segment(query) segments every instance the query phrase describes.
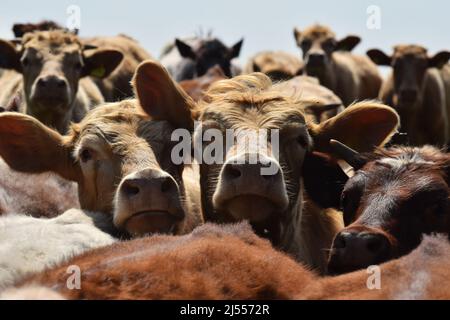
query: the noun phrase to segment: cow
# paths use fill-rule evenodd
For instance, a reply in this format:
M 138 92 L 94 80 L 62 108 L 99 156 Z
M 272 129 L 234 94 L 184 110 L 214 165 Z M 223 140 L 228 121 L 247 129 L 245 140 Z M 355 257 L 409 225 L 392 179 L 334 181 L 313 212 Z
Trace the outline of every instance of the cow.
M 343 188 L 341 198 L 341 206 L 346 227 L 336 235 L 330 253 L 328 268 L 329 273 L 343 273 L 381 263 L 409 253 L 419 245 L 423 234 L 439 233 L 450 234 L 449 179 L 450 155 L 431 146 L 417 147 L 400 147 L 396 146 L 386 149 L 380 149 L 372 153 L 358 153 L 338 142 L 333 142 L 337 153 L 352 169 L 349 179 Z M 339 199 L 339 192 L 335 196 Z
M 274 81 L 279 81 L 288 80 L 303 72 L 303 62 L 295 55 L 281 51 L 264 51 L 258 53 L 249 59 L 243 71 L 244 74 L 248 74 L 254 72 L 261 72 L 269 76 Z
M 269 242 L 256 236 L 246 223 L 236 225 L 220 226 L 209 224 L 199 227 L 192 234 L 181 236 L 155 236 L 118 243 L 82 254 L 67 262 L 30 277 L 0 295 L 1 299 L 35 297 L 45 298 L 82 299 L 151 299 L 203 300 L 210 299 L 233 300 L 294 299 L 450 299 L 449 281 L 450 255 L 450 243 L 442 236 L 426 237 L 418 248 L 408 256 L 380 265 L 381 286 L 376 290 L 368 285 L 368 273 L 364 270 L 341 276 L 322 278 L 287 255 L 274 249 Z M 81 289 L 72 290 L 66 285 L 71 275 L 67 273 L 68 267 L 76 265 L 82 270 Z
M 211 68 L 217 64 L 221 67 L 226 77 L 230 77 L 239 74 L 237 66 L 232 63 L 232 60 L 238 57 L 244 40 L 242 39 L 232 46 L 228 48 L 220 39 L 209 37 L 205 38 L 197 37 L 185 40 L 175 39 L 174 43 L 166 46 L 160 58 L 161 63 L 166 67 L 176 82 L 201 77 Z
M 66 29 L 65 28 L 61 26 L 61 25 L 54 21 L 48 20 L 44 20 L 37 23 L 15 23 L 13 26 L 12 30 L 15 37 L 16 38 L 21 38 L 27 33 L 38 31 L 62 30 Z M 78 29 L 71 32 L 78 33 Z
M 449 122 L 450 108 L 450 67 L 446 66 L 450 56 L 450 52 L 442 51 L 430 57 L 424 47 L 416 45 L 396 45 L 392 56 L 389 56 L 379 49 L 368 50 L 367 54 L 377 65 L 392 66 L 392 72 L 383 84 L 378 97 L 384 102 L 394 107 L 400 115 L 402 131 L 407 134 L 409 144 L 415 146 L 421 146 L 425 144 L 431 144 L 439 146 L 446 146 L 450 137 L 450 126 Z
M 311 182 L 313 194 L 325 193 L 329 183 L 333 186 L 337 177 L 330 181 L 320 180 L 323 170 L 316 164 L 314 152 L 330 153 L 329 139 L 341 137 L 357 149 L 371 150 L 375 146 L 382 144 L 395 131 L 398 124 L 398 116 L 391 108 L 374 102 L 363 102 L 352 106 L 336 116 L 322 123 L 306 122 L 304 112 L 305 102 L 291 95 L 286 95 L 263 73 L 256 73 L 214 83 L 199 106 L 199 119 L 201 123 L 194 132 L 194 143 L 210 141 L 213 134 L 215 143 L 201 143 L 195 154 L 209 154 L 214 146 L 222 147 L 222 142 L 228 146 L 213 159 L 200 159 L 200 180 L 203 212 L 206 221 L 224 223 L 249 220 L 259 235 L 270 239 L 274 245 L 315 267 L 325 269 L 327 256 L 325 249 L 329 249 L 334 236 L 343 226 L 341 215 L 334 213 L 327 214 L 311 203 L 304 204 L 309 208 L 304 215 L 303 207 L 304 195 L 302 186 L 303 174 L 307 175 L 309 180 L 317 179 L 316 185 Z M 301 219 L 320 220 L 304 227 Z M 308 235 L 302 235 L 302 229 L 308 231 Z M 301 172 L 307 163 L 309 168 Z M 270 141 L 273 135 L 273 147 Z
M 101 91 L 106 101 L 111 102 L 121 101 L 122 100 L 133 96 L 133 89 L 130 82 L 138 65 L 146 60 L 152 59 L 151 55 L 140 45 L 138 41 L 124 34 L 118 34 L 120 35 L 107 37 L 105 36 L 82 39 L 82 43 L 87 47 L 94 47 L 106 49 L 110 49 L 120 51 L 123 55 L 123 59 L 121 63 L 109 76 L 100 78 L 98 77 L 93 77 L 93 79 Z
M 198 102 L 203 99 L 204 94 L 211 84 L 217 81 L 227 79 L 221 68 L 217 65 L 208 70 L 206 74 L 200 77 L 194 79 L 188 80 L 184 80 L 179 82 L 180 87 L 195 101 Z
M 381 77 L 375 64 L 365 56 L 355 55 L 351 53 L 352 49 L 361 41 L 358 36 L 350 35 L 338 41 L 334 32 L 327 26 L 316 24 L 301 31 L 295 27 L 294 31 L 294 35 L 297 45 L 302 51 L 305 65 L 304 70 L 305 74 L 310 76 L 317 77 L 322 85 L 328 88 L 334 92 L 341 98 L 346 106 L 358 100 L 377 98 L 382 81 Z
M 0 291 L 12 285 L 25 277 L 64 262 L 86 251 L 103 246 L 111 245 L 116 240 L 110 235 L 100 230 L 95 224 L 101 223 L 101 217 L 94 213 L 86 213 L 78 209 L 71 209 L 56 217 L 49 219 L 40 219 L 28 216 L 10 214 L 0 217 Z
M 281 90 L 287 94 L 297 95 L 304 101 L 310 101 L 309 105 L 306 105 L 305 110 L 305 116 L 311 121 L 318 123 L 325 121 L 331 118 L 344 110 L 344 107 L 341 99 L 330 90 L 325 87 L 320 85 L 317 79 L 309 76 L 297 76 L 287 81 L 286 81 L 279 85 L 280 90 Z
M 16 99 L 22 103 L 18 107 L 19 111 L 35 117 L 48 126 L 56 129 L 62 133 L 66 133 L 70 122 L 79 122 L 92 107 L 104 101 L 102 94 L 92 80 L 85 76 L 107 77 L 120 63 L 123 57 L 122 53 L 116 50 L 97 49 L 93 50 L 85 50 L 78 37 L 73 34 L 60 30 L 40 31 L 25 34 L 19 47 L 8 41 L 0 40 L 0 68 L 9 69 L 0 79 L 0 85 L 3 89 L 0 95 L 0 105 L 7 105 Z
M 166 71 L 156 62 L 149 60 L 138 67 L 133 82 L 137 99 L 102 105 L 90 111 L 86 117 L 78 124 L 73 124 L 68 134 L 64 136 L 44 125 L 33 117 L 17 113 L 7 112 L 0 114 L 0 155 L 13 170 L 28 173 L 54 172 L 67 180 L 77 182 L 80 205 L 84 210 L 102 213 L 110 218 L 110 223 L 114 225 L 118 236 L 125 237 L 142 236 L 154 232 L 181 233 L 188 232 L 202 221 L 201 213 L 198 205 L 199 199 L 195 168 L 174 163 L 171 159 L 172 146 L 176 143 L 171 141 L 172 132 L 176 129 L 192 130 L 195 104 L 172 80 Z

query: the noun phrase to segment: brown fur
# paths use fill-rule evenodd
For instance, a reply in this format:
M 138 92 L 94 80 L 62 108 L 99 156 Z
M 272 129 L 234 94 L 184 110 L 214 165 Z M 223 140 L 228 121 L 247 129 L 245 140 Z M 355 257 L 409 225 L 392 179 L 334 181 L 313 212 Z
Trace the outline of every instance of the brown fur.
M 251 216 L 250 221 L 259 234 L 269 238 L 276 246 L 300 259 L 310 254 L 301 252 L 303 246 L 314 246 L 325 239 L 330 240 L 342 225 L 338 218 L 324 217 L 324 222 L 304 229 L 309 235 L 302 234 L 303 207 L 302 168 L 305 155 L 314 150 L 331 153 L 328 140 L 339 137 L 350 142 L 354 148 L 370 150 L 375 146 L 384 143 L 394 132 L 398 123 L 397 115 L 388 107 L 372 102 L 366 102 L 347 108 L 343 113 L 320 124 L 312 122 L 305 123 L 304 109 L 310 102 L 299 99 L 298 95 L 286 94 L 282 89 L 282 84 L 273 86 L 271 80 L 260 72 L 217 82 L 211 86 L 201 106 L 200 119 L 210 127 L 225 129 L 280 129 L 280 170 L 285 182 L 272 183 L 269 191 L 258 190 L 258 186 L 262 181 L 253 181 L 242 196 L 229 194 L 221 190 L 228 190 L 224 177 L 223 168 L 237 153 L 237 148 L 232 148 L 224 158 L 225 165 L 216 164 L 208 165 L 202 162 L 200 169 L 202 196 L 202 205 L 206 221 L 229 222 L 239 220 L 235 215 Z M 323 271 L 326 264 L 323 251 L 330 242 L 314 253 L 317 259 L 301 260 Z M 268 210 L 271 202 L 280 201 L 286 195 L 289 200 L 287 209 L 275 208 L 268 218 L 259 218 L 264 210 Z M 265 203 L 269 204 L 260 210 L 248 205 L 252 204 Z M 243 209 L 238 210 L 225 206 L 233 201 Z M 322 216 L 322 210 L 308 212 L 308 214 Z M 247 202 L 242 198 L 249 195 L 260 197 L 253 199 L 249 198 Z M 309 242 L 302 241 L 304 236 Z M 310 241 L 314 237 L 318 242 Z M 222 208 L 221 201 L 226 202 Z M 259 179 L 260 175 L 252 178 Z M 241 203 L 237 202 L 240 196 Z M 320 193 L 324 191 L 313 190 Z
M 261 72 L 269 76 L 273 80 L 287 80 L 292 78 L 301 73 L 303 67 L 303 63 L 297 56 L 281 51 L 263 51 L 250 58 L 243 71 L 244 74 L 248 74 L 254 72 Z
M 393 71 L 383 84 L 380 90 L 379 97 L 382 101 L 394 107 L 400 115 L 402 131 L 406 133 L 408 141 L 411 145 L 418 146 L 429 144 L 444 146 L 448 143 L 450 136 L 449 113 L 450 87 L 450 72 L 448 67 L 437 69 L 433 60 L 438 54 L 433 57 L 428 57 L 427 51 L 424 47 L 416 45 L 399 45 L 394 47 L 394 54 L 390 57 L 376 49 L 368 51 L 368 55 L 376 62 L 381 65 L 393 66 Z M 404 90 L 415 90 L 416 96 L 407 100 L 401 96 Z M 447 55 L 447 60 L 442 60 L 445 64 L 450 56 L 449 52 L 441 52 Z
M 450 265 L 450 246 L 447 240 L 441 237 L 427 237 L 418 249 L 406 257 L 381 265 L 381 289 L 369 290 L 367 286 L 368 274 L 365 270 L 334 278 L 320 278 L 287 256 L 274 250 L 268 242 L 255 236 L 247 225 L 217 226 L 208 224 L 195 230 L 192 234 L 180 237 L 157 236 L 115 244 L 111 246 L 94 250 L 75 258 L 63 265 L 34 276 L 19 285 L 26 287 L 47 286 L 68 299 L 216 299 L 403 299 L 450 299 L 448 270 Z M 68 277 L 67 268 L 70 264 L 80 266 L 82 277 L 82 285 L 80 290 L 68 290 L 66 284 Z
M 198 78 L 190 80 L 184 80 L 179 83 L 181 87 L 193 100 L 198 102 L 203 99 L 205 91 L 215 82 L 221 80 L 226 79 L 225 75 L 219 66 L 216 65 L 212 68 L 208 70 L 206 74 Z
M 375 64 L 366 57 L 355 55 L 350 52 L 356 44 L 360 41 L 358 37 L 354 36 L 349 36 L 337 42 L 335 33 L 328 27 L 321 25 L 313 25 L 302 31 L 295 29 L 294 34 L 297 44 L 302 50 L 305 63 L 305 74 L 317 77 L 322 85 L 330 89 L 334 92 L 341 98 L 346 106 L 358 100 L 368 99 L 372 99 L 377 97 L 382 80 Z M 309 63 L 311 52 L 323 55 L 323 63 L 312 68 Z
M 133 38 L 121 34 L 116 36 L 108 37 L 96 37 L 81 40 L 86 45 L 91 45 L 103 48 L 108 48 L 117 50 L 123 53 L 124 57 L 123 61 L 111 75 L 103 79 L 94 79 L 94 80 L 100 89 L 106 101 L 113 102 L 122 100 L 133 96 L 133 90 L 130 82 L 138 65 L 145 60 L 152 59 L 151 55 Z

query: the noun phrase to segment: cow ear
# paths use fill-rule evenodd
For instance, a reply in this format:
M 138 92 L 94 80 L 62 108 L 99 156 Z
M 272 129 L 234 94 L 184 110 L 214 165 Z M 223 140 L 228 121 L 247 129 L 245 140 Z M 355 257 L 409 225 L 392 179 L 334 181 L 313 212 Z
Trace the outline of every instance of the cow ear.
M 314 141 L 314 149 L 323 153 L 333 154 L 333 149 L 330 144 L 331 139 L 337 140 L 349 147 L 359 152 L 372 152 L 377 146 L 382 146 L 389 141 L 392 136 L 396 133 L 399 126 L 400 120 L 398 115 L 391 107 L 372 101 L 363 101 L 350 106 L 334 117 L 324 122 L 317 125 L 313 124 L 309 124 L 311 130 L 310 131 Z
M 376 64 L 382 66 L 390 66 L 392 62 L 392 58 L 384 53 L 384 52 L 378 49 L 372 49 L 368 51 L 367 50 L 367 54 L 372 61 Z
M 14 44 L 8 41 L 0 40 L 0 68 L 6 69 L 10 69 L 15 70 L 19 72 L 22 72 L 22 66 L 20 60 L 20 54 L 16 49 Z
M 450 58 L 450 52 L 446 51 L 442 51 L 429 58 L 428 61 L 429 67 L 441 68 L 446 64 L 447 64 Z
M 230 60 L 235 58 L 239 57 L 242 46 L 244 39 L 242 39 L 239 41 L 230 48 Z
M 336 49 L 336 50 L 341 51 L 346 51 L 350 52 L 351 51 L 360 43 L 361 39 L 360 37 L 354 35 L 350 35 L 346 37 L 337 42 Z
M 175 45 L 177 48 L 179 52 L 182 57 L 192 59 L 192 60 L 196 60 L 197 56 L 191 46 L 182 41 L 178 39 L 175 39 Z
M 119 65 L 123 59 L 123 55 L 121 51 L 106 49 L 108 50 L 85 50 L 84 55 L 84 64 L 82 72 L 82 76 L 91 76 L 97 78 L 104 78 L 109 76 Z
M 34 118 L 30 116 L 17 113 L 6 112 L 0 114 L 0 155 L 13 170 L 29 173 L 38 173 L 51 171 L 56 173 L 67 179 L 76 181 L 79 176 L 79 168 L 72 159 L 71 153 L 71 149 L 65 142 L 65 138 L 55 131 L 47 127 Z
M 164 67 L 157 62 L 149 60 L 139 65 L 132 81 L 135 91 L 137 97 L 143 110 L 155 120 L 165 120 L 169 122 L 177 128 L 184 128 L 189 130 L 193 130 L 194 122 L 194 114 L 195 105 L 193 101 L 183 90 L 178 84 L 174 82 Z
M 294 28 L 293 33 L 295 39 L 298 46 L 300 45 L 299 40 L 301 37 L 301 32 L 298 28 Z

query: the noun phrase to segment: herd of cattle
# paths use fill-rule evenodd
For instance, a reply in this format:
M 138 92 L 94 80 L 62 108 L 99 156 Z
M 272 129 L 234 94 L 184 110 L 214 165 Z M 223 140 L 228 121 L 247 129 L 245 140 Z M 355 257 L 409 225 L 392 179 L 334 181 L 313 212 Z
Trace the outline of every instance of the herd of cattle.
M 302 30 L 294 29 L 294 38 L 304 56 L 269 50 L 254 55 L 242 69 L 236 62 L 244 40 L 229 47 L 213 37 L 177 39 L 165 47 L 158 62 L 130 36 L 82 38 L 50 21 L 36 24 L 17 24 L 13 26 L 14 40 L 0 40 L 0 298 L 9 299 L 450 299 L 450 212 L 449 201 L 450 155 L 446 153 L 450 138 L 450 52 L 443 51 L 431 56 L 419 45 L 396 45 L 391 56 L 373 48 L 364 57 L 350 52 L 362 39 L 353 35 L 338 40 L 330 28 L 318 24 Z M 279 154 L 275 156 L 270 140 L 266 149 L 255 146 L 242 150 L 238 144 L 226 150 L 222 163 L 175 164 L 171 157 L 175 143 L 171 138 L 175 129 L 186 129 L 194 142 L 211 127 L 225 135 L 227 129 L 279 131 Z M 367 286 L 367 268 L 375 264 L 380 267 L 381 287 L 374 289 Z M 80 287 L 67 285 L 74 265 L 81 271 Z M 392 74 L 383 80 L 376 65 L 392 66 Z M 277 169 L 274 175 L 260 174 L 268 163 Z M 256 164 L 247 161 L 254 152 L 259 152 Z

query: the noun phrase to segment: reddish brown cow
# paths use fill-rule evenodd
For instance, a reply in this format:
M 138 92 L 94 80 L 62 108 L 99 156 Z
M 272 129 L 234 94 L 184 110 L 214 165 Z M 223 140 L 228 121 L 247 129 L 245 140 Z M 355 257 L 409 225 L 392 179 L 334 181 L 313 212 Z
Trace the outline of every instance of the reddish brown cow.
M 349 105 L 357 100 L 377 98 L 382 81 L 382 79 L 377 69 L 376 65 L 365 56 L 361 56 L 355 55 L 350 52 L 360 41 L 359 37 L 352 35 L 338 41 L 334 32 L 328 27 L 321 25 L 314 25 L 302 31 L 294 28 L 294 34 L 297 44 L 303 52 L 303 57 L 305 65 L 304 71 L 308 75 L 317 77 L 322 85 L 330 89 L 338 95 L 343 101 L 345 105 Z
M 407 133 L 409 143 L 416 146 L 421 146 L 427 143 L 445 147 L 450 138 L 450 127 L 449 123 L 450 107 L 450 67 L 445 67 L 450 57 L 450 52 L 444 51 L 437 53 L 433 57 L 429 57 L 425 48 L 415 45 L 400 45 L 395 47 L 393 55 L 389 56 L 377 49 L 369 50 L 367 53 L 372 60 L 379 65 L 392 66 L 393 71 L 380 90 L 379 97 L 383 102 L 394 107 L 398 112 L 401 118 L 402 131 Z
M 174 164 L 171 158 L 171 151 L 174 144 L 171 140 L 171 133 L 178 128 L 193 130 L 193 121 L 194 103 L 172 80 L 166 71 L 157 62 L 149 61 L 140 65 L 136 72 L 133 82 L 138 100 L 125 100 L 121 102 L 100 106 L 91 111 L 81 123 L 72 125 L 70 133 L 64 136 L 49 128 L 30 116 L 8 112 L 0 114 L 0 154 L 12 169 L 29 173 L 54 172 L 69 180 L 78 183 L 79 197 L 81 208 L 90 211 L 101 212 L 110 217 L 115 227 L 133 236 L 137 236 L 155 232 L 166 232 L 181 233 L 188 232 L 202 221 L 199 206 L 199 193 L 193 170 Z
M 243 71 L 244 74 L 248 74 L 254 72 L 261 72 L 269 76 L 274 81 L 288 80 L 302 73 L 303 65 L 302 61 L 296 56 L 286 52 L 280 51 L 263 51 L 250 58 L 246 66 Z
M 219 143 L 225 150 L 218 161 L 203 161 L 200 165 L 202 204 L 205 219 L 217 222 L 233 222 L 248 219 L 259 235 L 269 238 L 275 245 L 314 267 L 322 269 L 326 266 L 326 250 L 330 247 L 333 238 L 342 226 L 341 217 L 337 214 L 332 215 L 324 214 L 322 208 L 315 206 L 308 200 L 307 210 L 303 210 L 304 202 L 309 196 L 303 193 L 303 166 L 307 163 L 309 169 L 304 172 L 312 178 L 322 172 L 310 155 L 311 151 L 330 152 L 328 141 L 339 136 L 359 150 L 363 149 L 368 151 L 385 141 L 395 131 L 399 119 L 391 108 L 372 102 L 363 102 L 350 107 L 335 117 L 319 124 L 305 120 L 304 108 L 311 104 L 284 92 L 265 75 L 260 72 L 214 83 L 208 91 L 202 104 L 199 118 L 202 122 L 194 134 L 194 141 L 208 140 L 203 136 L 210 128 L 215 134 L 215 144 Z M 336 183 L 336 178 L 328 181 L 322 180 L 322 185 L 314 190 L 313 194 L 320 194 L 325 191 L 327 185 Z M 235 129 L 233 138 L 241 139 L 227 149 L 229 135 L 226 130 Z M 254 139 L 256 133 L 265 130 L 268 135 L 262 139 Z M 279 139 L 272 142 L 271 134 L 279 131 Z M 270 174 L 264 174 L 263 169 L 270 167 L 274 171 Z M 311 221 L 317 218 L 318 222 L 305 225 L 304 219 Z M 279 156 L 274 155 L 275 143 L 278 143 Z M 203 152 L 211 148 L 208 143 L 203 143 Z
M 227 79 L 227 78 L 220 67 L 216 65 L 212 68 L 208 70 L 206 74 L 198 78 L 189 80 L 184 80 L 179 83 L 181 87 L 193 100 L 198 102 L 203 98 L 205 93 L 210 86 L 215 82 L 221 80 Z
M 88 252 L 61 265 L 30 278 L 20 284 L 26 291 L 14 290 L 2 293 L 1 298 L 39 296 L 36 286 L 45 286 L 53 289 L 54 294 L 48 296 L 49 290 L 43 289 L 41 298 L 63 297 L 70 299 L 187 299 L 191 300 L 206 299 L 367 299 L 450 299 L 450 245 L 444 237 L 427 237 L 416 251 L 403 258 L 381 265 L 381 288 L 377 290 L 368 289 L 368 275 L 365 270 L 333 278 L 321 278 L 286 255 L 273 249 L 269 242 L 257 237 L 246 224 L 223 226 L 207 224 L 188 235 L 179 237 L 157 236 L 119 243 Z M 80 267 L 82 276 L 81 289 L 70 290 L 66 284 L 70 275 L 66 272 L 71 264 Z
M 418 246 L 424 234 L 437 232 L 450 234 L 450 192 L 449 185 L 450 155 L 429 146 L 419 148 L 395 147 L 370 154 L 359 154 L 335 142 L 336 150 L 357 172 L 345 185 L 342 194 L 342 205 L 346 227 L 335 237 L 330 256 L 329 271 L 333 273 L 342 273 L 380 263 L 406 254 Z

